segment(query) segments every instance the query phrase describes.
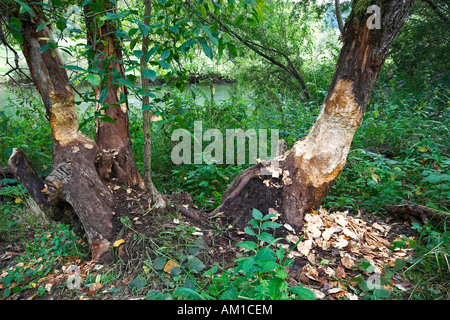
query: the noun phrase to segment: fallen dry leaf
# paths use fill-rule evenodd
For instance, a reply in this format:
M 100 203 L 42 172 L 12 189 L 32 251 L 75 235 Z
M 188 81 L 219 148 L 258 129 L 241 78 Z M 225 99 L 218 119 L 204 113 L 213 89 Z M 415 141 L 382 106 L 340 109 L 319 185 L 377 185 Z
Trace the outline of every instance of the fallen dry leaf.
M 179 267 L 179 264 L 172 260 L 168 260 L 165 265 L 163 270 L 167 273 L 170 274 L 173 268 L 175 267 Z
M 341 262 L 344 267 L 348 269 L 352 269 L 351 268 L 354 264 L 354 262 L 350 255 L 346 254 L 343 254 L 345 255 L 341 258 Z
M 312 240 L 307 240 L 300 242 L 297 246 L 297 250 L 302 254 L 305 256 L 308 256 L 310 250 L 311 250 L 313 242 Z
M 124 239 L 120 239 L 118 240 L 113 243 L 113 247 L 118 247 L 122 244 L 126 242 L 125 241 Z
M 318 226 L 314 224 L 309 226 L 307 230 L 307 231 L 313 238 L 317 238 L 321 236 L 321 232 Z
M 337 242 L 334 245 L 335 248 L 341 249 L 347 246 L 349 242 L 344 238 L 339 238 Z
M 286 239 L 294 244 L 295 244 L 299 241 L 299 237 L 295 235 L 289 234 L 286 237 Z
M 329 240 L 335 231 L 336 230 L 332 227 L 326 229 L 325 230 L 322 234 L 323 239 L 327 241 Z
M 313 280 L 318 281 L 319 281 L 318 276 L 319 278 L 318 272 L 315 268 L 308 264 L 306 264 L 302 269 L 302 271 L 306 276 L 307 277 Z
M 346 274 L 344 268 L 343 268 L 340 266 L 338 266 L 335 271 L 335 274 L 338 279 L 340 279 L 345 278 Z
M 335 216 L 335 220 L 340 226 L 345 227 L 348 223 L 348 222 L 347 218 L 340 214 L 339 214 Z

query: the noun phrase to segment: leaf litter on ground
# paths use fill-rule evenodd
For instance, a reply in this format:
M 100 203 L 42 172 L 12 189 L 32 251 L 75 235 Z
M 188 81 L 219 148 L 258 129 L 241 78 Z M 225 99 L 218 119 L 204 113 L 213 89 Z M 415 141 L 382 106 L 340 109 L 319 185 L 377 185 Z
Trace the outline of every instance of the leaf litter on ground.
M 353 300 L 360 299 L 362 294 L 358 295 L 343 284 L 344 279 L 351 281 L 358 273 L 365 273 L 366 277 L 375 274 L 383 275 L 385 266 L 394 266 L 398 259 L 407 259 L 412 253 L 413 248 L 393 246 L 388 239 L 388 235 L 393 226 L 385 222 L 377 222 L 371 223 L 362 218 L 349 215 L 347 211 L 330 213 L 321 208 L 304 215 L 303 239 L 299 242 L 300 237 L 289 226 L 284 225 L 289 234 L 285 237 L 291 244 L 285 245 L 286 249 L 290 248 L 289 258 L 294 259 L 294 265 L 289 272 L 315 293 L 317 299 L 330 298 L 340 298 L 345 297 Z M 362 261 L 369 263 L 371 268 L 358 268 Z M 398 279 L 392 283 L 398 288 L 402 280 Z M 397 236 L 393 242 L 403 240 Z M 393 287 L 385 286 L 388 291 Z

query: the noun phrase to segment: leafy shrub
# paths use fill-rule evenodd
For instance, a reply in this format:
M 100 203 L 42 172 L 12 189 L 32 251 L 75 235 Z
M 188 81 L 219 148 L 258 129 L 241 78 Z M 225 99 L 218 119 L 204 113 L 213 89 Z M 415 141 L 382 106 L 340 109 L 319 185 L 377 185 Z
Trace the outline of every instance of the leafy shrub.
M 249 226 L 245 228 L 246 234 L 250 236 L 255 237 L 255 241 L 249 240 L 237 244 L 248 255 L 235 259 L 236 267 L 226 270 L 222 270 L 220 274 L 216 274 L 219 270 L 218 266 L 213 267 L 204 274 L 210 276 L 212 284 L 208 288 L 203 294 L 209 298 L 224 299 L 271 299 L 275 300 L 284 299 L 315 299 L 313 292 L 308 289 L 298 286 L 289 288 L 289 284 L 287 280 L 288 275 L 285 268 L 291 264 L 292 260 L 286 259 L 286 253 L 282 246 L 276 244 L 281 238 L 275 239 L 267 230 L 279 228 L 279 224 L 271 220 L 275 215 L 270 213 L 264 216 L 259 210 L 253 208 L 253 219 L 249 221 Z

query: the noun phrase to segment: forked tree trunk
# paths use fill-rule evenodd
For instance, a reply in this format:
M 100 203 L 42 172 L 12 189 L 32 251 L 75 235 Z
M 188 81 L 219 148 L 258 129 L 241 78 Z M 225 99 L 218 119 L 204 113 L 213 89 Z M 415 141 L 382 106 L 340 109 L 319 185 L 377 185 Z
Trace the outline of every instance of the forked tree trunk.
M 366 21 L 373 19 L 372 12 L 366 13 L 367 9 L 372 3 L 368 1 L 353 1 L 352 11 L 346 23 L 343 35 L 343 45 L 331 83 L 321 111 L 314 125 L 307 136 L 295 143 L 289 151 L 271 160 L 260 163 L 242 172 L 227 189 L 224 195 L 222 204 L 211 213 L 224 212 L 233 226 L 243 229 L 251 217 L 252 207 L 267 213 L 271 207 L 280 213 L 285 222 L 298 229 L 302 227 L 303 215 L 319 206 L 341 171 L 345 164 L 354 134 L 361 123 L 373 85 L 379 73 L 392 42 L 399 31 L 415 0 L 376 1 L 381 11 L 381 25 L 381 29 L 369 29 Z
M 128 108 L 127 89 L 122 85 L 118 85 L 117 79 L 124 78 L 124 69 L 122 63 L 122 55 L 120 42 L 116 35 L 117 28 L 115 21 L 106 20 L 101 27 L 96 19 L 97 13 L 88 5 L 84 7 L 88 42 L 91 47 L 91 66 L 100 69 L 98 73 L 102 78 L 101 85 L 95 88 L 96 98 L 102 101 L 96 103 L 95 110 L 108 117 L 115 122 L 104 121 L 100 118 L 96 119 L 96 140 L 99 150 L 97 158 L 97 166 L 100 177 L 104 180 L 108 181 L 115 178 L 118 182 L 136 186 L 146 189 L 139 173 L 132 151 L 129 130 Z M 107 12 L 114 11 L 116 5 L 111 1 L 104 1 L 103 10 Z M 107 90 L 106 96 L 102 98 L 102 90 Z
M 110 191 L 101 181 L 96 171 L 94 163 L 98 150 L 96 143 L 87 137 L 78 130 L 78 126 L 73 94 L 69 84 L 68 77 L 57 49 L 46 49 L 43 47 L 50 43 L 52 36 L 47 26 L 38 28 L 46 22 L 43 14 L 33 9 L 33 16 L 23 14 L 21 33 L 23 37 L 22 50 L 37 89 L 42 98 L 49 119 L 53 137 L 53 170 L 46 178 L 47 191 L 49 201 L 69 203 L 77 215 L 83 226 L 88 241 L 91 247 L 92 256 L 93 260 L 99 260 L 112 240 L 113 236 L 113 214 L 114 198 Z M 15 152 L 10 162 L 14 161 Z

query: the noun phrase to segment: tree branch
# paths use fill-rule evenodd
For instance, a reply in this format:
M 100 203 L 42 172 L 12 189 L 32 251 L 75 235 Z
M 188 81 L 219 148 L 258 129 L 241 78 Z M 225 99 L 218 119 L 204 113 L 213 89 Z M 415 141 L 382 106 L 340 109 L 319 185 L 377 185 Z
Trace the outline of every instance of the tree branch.
M 279 67 L 295 78 L 299 83 L 307 100 L 310 100 L 310 96 L 307 89 L 306 84 L 294 66 L 288 55 L 280 51 L 273 48 L 263 46 L 252 41 L 244 39 L 238 34 L 227 26 L 219 19 L 213 15 L 209 14 L 210 17 L 217 22 L 222 29 L 224 31 L 231 35 L 241 42 L 244 45 L 253 51 L 273 64 Z M 287 61 L 287 66 L 271 56 L 261 50 L 268 50 L 276 53 L 282 56 Z
M 340 2 L 339 0 L 335 0 L 335 4 L 336 16 L 339 28 L 339 29 L 341 33 L 342 34 L 344 30 L 344 24 L 342 18 L 340 7 Z

